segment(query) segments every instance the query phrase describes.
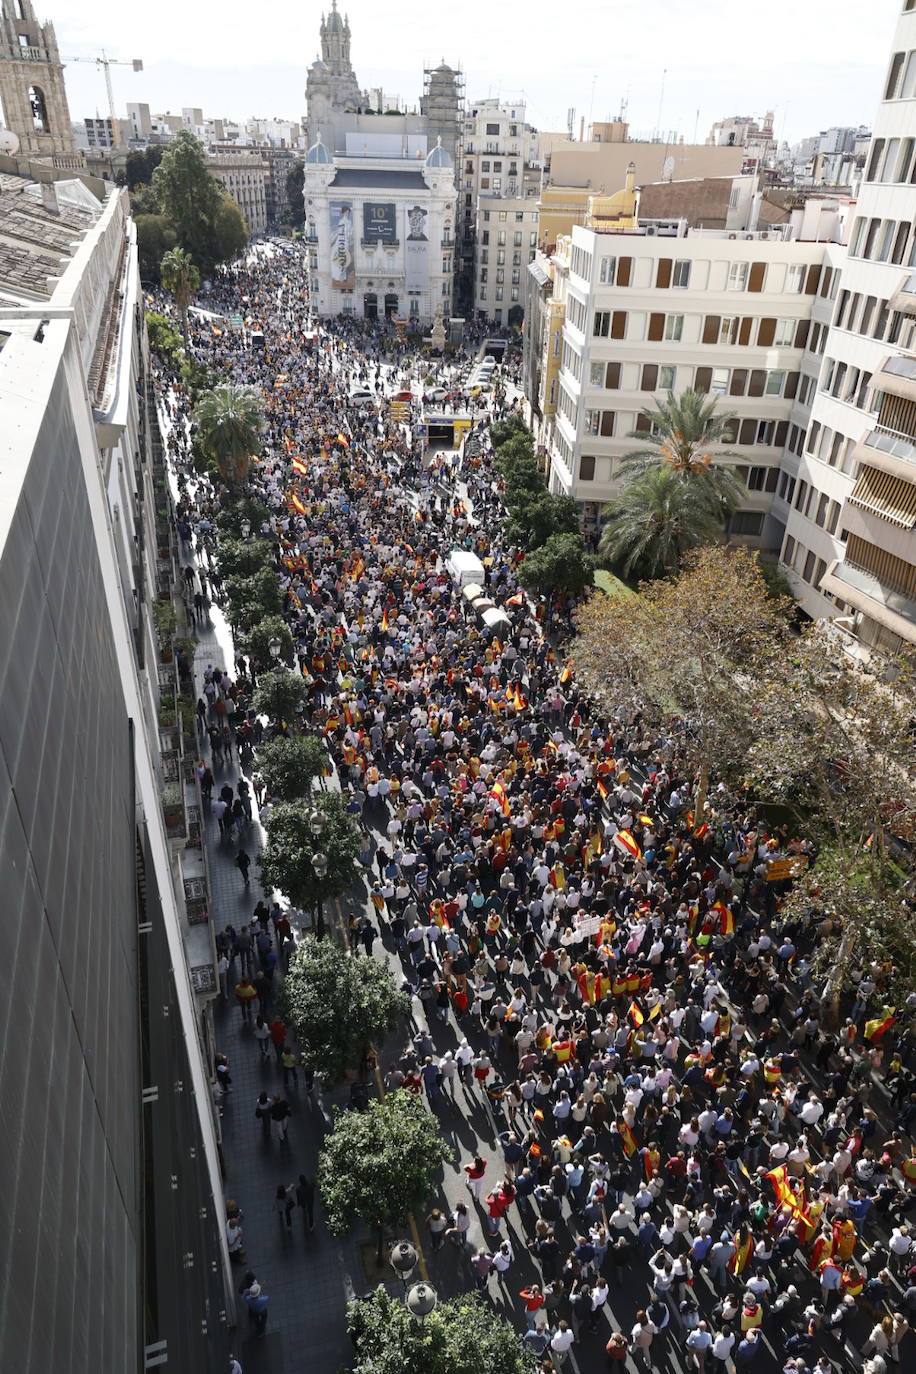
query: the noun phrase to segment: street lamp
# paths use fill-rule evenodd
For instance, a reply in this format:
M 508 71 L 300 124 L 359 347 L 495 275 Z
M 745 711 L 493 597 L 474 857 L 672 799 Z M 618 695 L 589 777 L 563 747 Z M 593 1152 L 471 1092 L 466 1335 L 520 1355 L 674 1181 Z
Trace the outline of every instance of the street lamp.
M 311 863 L 316 881 L 319 885 L 327 875 L 328 867 L 328 858 L 319 847 L 321 838 L 325 829 L 325 820 L 318 808 L 314 807 L 311 811 L 308 818 L 309 829 L 313 838 L 314 849 L 311 855 Z M 323 905 L 320 896 L 316 901 L 316 938 L 323 938 L 325 931 L 323 915 Z
M 275 636 L 271 638 L 268 644 L 269 651 L 271 656 L 274 660 L 278 660 L 282 650 L 282 644 L 278 637 Z
M 251 530 L 251 523 L 249 519 L 243 518 L 240 522 L 240 529 L 243 540 L 248 540 Z
M 410 1277 L 417 1265 L 418 1259 L 416 1249 L 408 1242 L 402 1241 L 395 1245 L 390 1254 L 389 1259 L 390 1264 L 404 1284 L 405 1300 L 407 1295 L 407 1285 Z
M 422 1320 L 432 1313 L 437 1306 L 438 1298 L 435 1290 L 430 1284 L 423 1282 L 418 1282 L 411 1287 L 406 1296 L 406 1304 L 412 1315 Z

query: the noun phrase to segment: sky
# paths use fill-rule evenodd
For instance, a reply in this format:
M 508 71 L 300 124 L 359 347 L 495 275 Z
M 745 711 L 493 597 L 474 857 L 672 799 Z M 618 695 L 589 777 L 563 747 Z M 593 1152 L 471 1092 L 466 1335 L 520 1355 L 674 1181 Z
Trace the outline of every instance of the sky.
M 615 116 L 626 99 L 632 136 L 675 130 L 688 141 L 704 141 L 716 118 L 775 110 L 775 133 L 791 143 L 832 125 L 872 125 L 901 0 L 771 0 L 764 6 L 725 0 L 639 0 L 627 6 L 602 0 L 575 0 L 565 5 L 464 0 L 454 7 L 407 0 L 390 7 L 361 0 L 341 0 L 351 22 L 351 59 L 361 88 L 380 86 L 414 107 L 422 89 L 423 69 L 444 59 L 464 72 L 468 100 L 492 96 L 526 100 L 528 121 L 544 131 L 564 129 L 569 107 L 575 108 L 575 124 Z M 111 0 L 37 0 L 36 10 L 54 21 L 62 57 L 96 56 L 104 48 L 110 57 L 143 59 L 144 72 L 112 67 L 117 109 L 123 118 L 127 101 L 147 102 L 154 113 L 199 105 L 207 117 L 302 117 L 306 69 L 318 54 L 320 8 L 278 0 L 257 7 L 241 0 L 159 0 L 154 8 Z M 70 63 L 65 73 L 72 119 L 108 113 L 103 72 L 90 63 Z

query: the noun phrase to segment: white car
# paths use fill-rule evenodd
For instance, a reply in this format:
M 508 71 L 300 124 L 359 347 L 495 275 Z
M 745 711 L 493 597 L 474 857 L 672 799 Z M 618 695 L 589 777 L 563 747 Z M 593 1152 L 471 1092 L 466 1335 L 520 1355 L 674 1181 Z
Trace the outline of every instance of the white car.
M 364 389 L 356 389 L 350 392 L 348 400 L 350 405 L 361 407 L 375 404 L 377 399 L 374 393 Z

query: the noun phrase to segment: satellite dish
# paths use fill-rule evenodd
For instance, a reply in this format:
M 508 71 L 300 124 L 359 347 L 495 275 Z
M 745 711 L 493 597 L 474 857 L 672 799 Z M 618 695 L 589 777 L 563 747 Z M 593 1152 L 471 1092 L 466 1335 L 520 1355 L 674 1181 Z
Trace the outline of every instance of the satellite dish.
M 664 161 L 661 175 L 663 180 L 670 180 L 673 174 L 675 167 L 675 159 L 671 156 L 667 156 Z

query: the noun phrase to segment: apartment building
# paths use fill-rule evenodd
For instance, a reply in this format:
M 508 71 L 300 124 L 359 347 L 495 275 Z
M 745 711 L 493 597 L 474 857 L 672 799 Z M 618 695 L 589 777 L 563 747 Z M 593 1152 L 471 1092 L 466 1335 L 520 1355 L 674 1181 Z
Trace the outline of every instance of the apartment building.
M 207 158 L 208 170 L 212 176 L 222 184 L 230 197 L 237 203 L 245 218 L 250 235 L 264 234 L 268 224 L 267 193 L 268 167 L 260 152 L 221 148 L 209 153 Z
M 721 407 L 733 414 L 728 443 L 736 456 L 730 460 L 747 483 L 747 500 L 732 520 L 732 535 L 764 549 L 781 548 L 786 510 L 778 504 L 784 453 L 801 454 L 842 253 L 850 202 L 840 199 L 810 198 L 787 225 L 760 232 L 689 229 L 682 222 L 674 232 L 660 232 L 620 213 L 619 197 L 593 199 L 584 226 L 576 226 L 554 256 L 559 279 L 566 277 L 560 343 L 555 310 L 542 311 L 541 350 L 559 351 L 558 368 L 541 363 L 539 395 L 531 409 L 538 412 L 539 438 L 549 456 L 551 490 L 572 494 L 581 504 L 585 525 L 597 525 L 602 504 L 616 491 L 620 457 L 638 445 L 638 435 L 651 429 L 644 411 L 665 394 L 692 388 L 721 398 Z
M 803 608 L 813 617 L 836 617 L 839 631 L 857 652 L 893 652 L 904 643 L 916 643 L 916 224 L 916 0 L 905 0 L 898 21 L 847 252 L 839 279 L 831 325 L 826 338 L 806 443 L 795 465 L 786 467 L 791 501 L 780 558 Z
M 474 307 L 478 314 L 489 317 L 496 325 L 521 323 L 524 311 L 526 269 L 536 254 L 538 233 L 538 209 L 535 199 L 487 197 L 481 196 L 478 201 L 475 230 L 476 245 Z

